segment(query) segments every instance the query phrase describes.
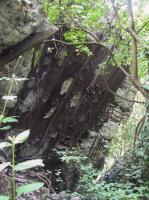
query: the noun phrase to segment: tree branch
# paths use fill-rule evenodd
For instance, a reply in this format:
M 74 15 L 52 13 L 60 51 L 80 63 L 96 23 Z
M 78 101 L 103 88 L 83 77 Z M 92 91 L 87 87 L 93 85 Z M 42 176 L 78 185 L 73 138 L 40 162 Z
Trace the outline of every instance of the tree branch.
M 47 30 L 42 32 L 41 30 L 41 32 L 37 32 L 33 33 L 30 35 L 25 39 L 18 44 L 17 44 L 12 47 L 8 49 L 3 51 L 0 55 L 0 68 L 4 66 L 4 65 L 8 63 L 19 56 L 20 55 L 22 54 L 33 47 L 41 43 L 42 43 L 43 40 L 47 38 L 56 31 L 57 31 L 56 27 L 55 29 L 51 27 Z
M 122 99 L 131 103 L 135 103 L 144 104 L 146 103 L 143 101 L 130 100 L 119 95 L 110 89 L 109 85 L 107 83 L 105 76 L 105 71 L 104 73 L 104 79 L 107 90 L 111 93 L 117 97 Z
M 129 31 L 131 35 L 132 49 L 132 64 L 131 62 L 132 66 L 131 68 L 132 70 L 132 75 L 133 79 L 137 79 L 138 77 L 138 68 L 137 53 L 137 42 L 135 28 L 134 20 L 133 15 L 132 4 L 131 0 L 129 0 L 127 1 L 128 13 L 128 17 L 129 27 Z
M 78 28 L 86 33 L 91 36 L 95 39 L 95 42 L 96 40 L 98 44 L 106 49 L 107 49 L 107 50 L 112 58 L 112 51 L 100 41 L 98 37 L 94 34 L 89 31 L 85 28 L 81 26 L 78 22 L 76 22 L 72 16 L 69 14 L 71 13 L 69 13 L 66 11 L 65 10 L 67 17 L 68 15 L 78 27 L 73 27 L 75 28 L 79 29 Z
M 137 32 L 138 33 L 149 23 L 149 19 L 148 19 Z

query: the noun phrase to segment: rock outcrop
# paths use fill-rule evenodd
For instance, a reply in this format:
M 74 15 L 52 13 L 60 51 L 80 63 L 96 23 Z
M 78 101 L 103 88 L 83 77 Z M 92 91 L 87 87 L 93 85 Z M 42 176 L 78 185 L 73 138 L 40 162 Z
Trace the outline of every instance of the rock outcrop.
M 8 93 L 12 76 L 14 73 L 14 78 L 12 87 L 11 92 L 12 93 L 8 95 L 16 96 L 22 86 L 25 79 L 28 74 L 33 63 L 33 58 L 35 54 L 32 48 L 36 47 L 40 52 L 40 46 L 38 46 L 43 40 L 47 38 L 58 30 L 58 29 L 49 22 L 44 14 L 42 10 L 42 4 L 40 0 L 10 0 L 6 1 L 4 0 L 0 0 L 0 78 L 3 77 L 0 81 L 0 110 L 2 109 L 4 101 L 3 101 L 2 97 Z M 6 105 L 8 107 L 13 107 L 15 102 L 16 101 L 12 101 Z
M 49 35 L 47 32 L 47 37 L 51 34 L 57 29 L 51 24 L 48 21 L 45 17 L 42 12 L 41 3 L 39 0 L 10 0 L 6 1 L 4 0 L 0 0 L 0 53 L 17 44 L 25 39 L 30 35 L 33 33 L 42 32 L 44 32 L 50 30 L 51 30 L 51 32 L 49 31 Z

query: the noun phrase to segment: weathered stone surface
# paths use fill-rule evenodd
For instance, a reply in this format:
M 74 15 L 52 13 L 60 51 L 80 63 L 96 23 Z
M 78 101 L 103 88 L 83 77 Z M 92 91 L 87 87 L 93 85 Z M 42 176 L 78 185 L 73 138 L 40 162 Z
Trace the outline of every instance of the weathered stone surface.
M 33 54 L 31 49 L 30 51 L 29 51 L 25 53 L 17 59 L 14 60 L 8 64 L 5 65 L 1 70 L 0 78 L 5 77 L 7 78 L 5 79 L 0 80 L 0 110 L 2 110 L 4 102 L 5 101 L 1 98 L 4 96 L 8 95 L 9 88 L 11 83 L 12 74 L 15 74 L 11 90 L 10 95 L 15 96 L 17 96 L 17 94 L 21 88 L 27 75 L 30 70 L 31 64 L 32 64 L 32 60 Z M 14 100 L 15 101 L 9 101 L 7 105 L 7 108 L 13 107 L 17 99 L 16 97 Z
M 36 0 L 10 0 L 6 2 L 5 0 L 1 0 L 0 3 L 0 53 L 4 50 L 20 42 L 26 38 L 32 33 L 34 32 L 38 32 L 45 29 L 46 31 L 51 26 L 47 19 L 46 20 L 41 11 L 41 2 Z
M 8 195 L 10 198 L 12 195 L 12 186 L 11 175 L 8 171 L 7 169 L 2 171 L 1 170 L 0 177 L 0 196 L 3 195 Z M 49 197 L 49 190 L 50 188 L 43 187 L 35 191 L 25 194 L 23 194 L 17 197 L 17 200 L 45 200 L 48 198 L 44 198 L 45 196 Z M 27 184 L 34 183 L 32 182 L 37 182 L 37 179 L 39 179 L 35 176 L 30 177 L 29 174 L 25 173 L 19 173 L 21 174 L 16 174 L 15 177 L 17 187 Z M 36 174 L 38 174 L 37 171 Z M 39 181 L 41 181 L 40 178 Z M 2 196 L 1 199 L 3 199 Z
M 15 75 L 12 86 L 11 91 L 9 95 L 16 96 L 23 84 L 25 78 L 30 70 L 33 60 L 33 52 L 31 48 L 41 42 L 55 32 L 57 28 L 51 24 L 49 22 L 44 15 L 42 11 L 42 6 L 40 0 L 10 0 L 8 1 L 0 0 L 0 78 L 5 77 L 9 78 L 4 80 L 4 79 L 0 81 L 0 110 L 2 109 L 4 101 L 2 99 L 3 96 L 8 94 L 9 89 L 11 81 L 12 74 Z M 15 102 L 16 101 L 8 102 L 7 107 L 13 107 Z M 18 58 L 19 54 L 21 56 Z
M 5 173 L 1 172 L 0 177 L 0 195 L 6 195 L 10 196 L 11 192 L 11 184 L 10 177 L 8 177 Z
M 103 121 L 103 125 L 99 129 L 99 131 L 90 130 L 89 133 L 89 137 L 82 140 L 81 146 L 85 153 L 89 154 L 89 155 L 97 167 L 98 164 L 98 169 L 102 169 L 106 157 L 108 153 L 108 151 L 110 147 L 110 142 L 115 135 L 116 135 L 120 125 L 126 123 L 126 122 L 131 114 L 133 106 L 133 102 L 134 98 L 135 100 L 136 90 L 132 84 L 126 79 L 122 84 L 120 88 L 118 89 L 114 98 L 110 103 L 106 109 L 102 119 Z M 131 100 L 133 100 L 131 101 L 127 101 L 126 99 Z

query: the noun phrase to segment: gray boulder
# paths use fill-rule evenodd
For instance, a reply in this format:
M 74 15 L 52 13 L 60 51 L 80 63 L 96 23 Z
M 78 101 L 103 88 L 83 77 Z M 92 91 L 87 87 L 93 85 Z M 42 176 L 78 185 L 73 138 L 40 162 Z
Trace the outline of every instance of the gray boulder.
M 47 35 L 45 37 L 54 33 L 57 29 L 56 27 L 49 23 L 49 22 L 44 15 L 42 11 L 42 6 L 40 1 L 38 0 L 0 0 L 0 53 L 8 48 L 12 47 L 12 46 L 17 44 L 26 38 L 32 33 L 48 31 Z

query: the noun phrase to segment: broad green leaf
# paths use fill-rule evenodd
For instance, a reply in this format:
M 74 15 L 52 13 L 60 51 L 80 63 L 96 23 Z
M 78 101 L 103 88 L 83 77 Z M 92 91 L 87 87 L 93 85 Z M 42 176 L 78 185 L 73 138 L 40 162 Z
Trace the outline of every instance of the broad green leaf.
M 8 101 L 13 101 L 18 97 L 16 96 L 3 96 L 2 99 L 4 100 L 8 100 L 6 101 L 10 100 Z
M 16 189 L 17 193 L 17 197 L 18 196 L 24 193 L 29 193 L 39 189 L 39 188 L 43 187 L 44 183 L 38 182 L 34 182 L 36 183 L 33 183 L 21 186 Z
M 0 200 L 9 200 L 10 199 L 9 196 L 4 195 L 0 195 Z
M 2 77 L 1 76 L 0 81 L 3 80 L 11 80 L 11 78 L 6 77 Z
M 147 90 L 149 90 L 149 85 L 144 85 L 143 88 Z
M 14 140 L 14 144 L 17 144 L 22 143 L 29 137 L 30 131 L 28 130 L 21 132 L 19 135 L 18 134 Z
M 7 167 L 11 165 L 11 163 L 9 162 L 5 162 L 1 164 L 0 165 L 0 172 L 6 168 Z
M 12 117 L 6 117 L 2 119 L 2 122 L 5 123 L 11 123 L 18 122 L 18 120 L 16 118 Z
M 35 160 L 31 160 L 20 163 L 16 165 L 14 169 L 16 170 L 14 171 L 20 171 L 32 168 L 42 166 L 44 166 L 43 161 L 42 159 L 33 159 Z
M 1 130 L 8 130 L 12 127 L 10 126 L 5 126 L 1 128 L 0 129 Z
M 6 147 L 11 146 L 11 143 L 7 142 L 1 142 L 0 145 L 0 149 L 2 149 Z

